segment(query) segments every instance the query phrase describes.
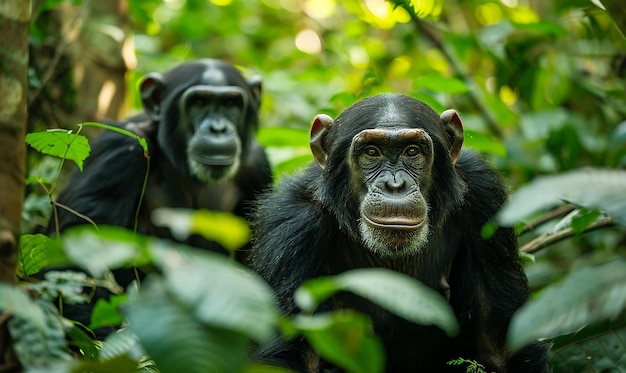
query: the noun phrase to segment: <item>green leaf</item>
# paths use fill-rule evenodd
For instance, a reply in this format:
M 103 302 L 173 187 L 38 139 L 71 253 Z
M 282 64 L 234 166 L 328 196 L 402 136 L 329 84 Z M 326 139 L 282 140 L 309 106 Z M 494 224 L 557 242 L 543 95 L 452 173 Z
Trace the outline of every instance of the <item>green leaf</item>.
M 293 321 L 293 326 L 300 331 L 319 354 L 326 360 L 344 369 L 348 372 L 363 373 L 378 373 L 384 371 L 384 350 L 378 338 L 372 334 L 370 319 L 361 314 L 347 310 L 330 313 L 318 314 L 313 316 L 297 315 Z
M 107 336 L 103 343 L 99 353 L 99 358 L 103 361 L 113 359 L 116 357 L 126 355 L 130 355 L 133 350 L 138 349 L 143 356 L 143 352 L 139 344 L 139 339 L 135 333 L 128 328 L 124 328 Z
M 313 312 L 317 307 L 321 303 L 333 295 L 341 290 L 337 282 L 335 277 L 326 276 L 328 277 L 320 277 L 309 280 L 303 283 L 297 290 L 294 296 L 295 302 L 302 311 L 309 312 Z
M 589 324 L 605 320 L 619 315 L 626 308 L 626 261 L 616 260 L 594 268 L 583 268 L 567 276 L 562 283 L 548 287 L 541 295 L 525 304 L 513 317 L 508 334 L 508 344 L 514 351 L 539 338 L 550 338 L 577 330 Z
M 563 201 L 568 201 L 590 209 L 597 209 L 606 213 L 614 218 L 616 222 L 622 225 L 626 225 L 626 200 L 623 195 L 626 188 L 626 172 L 621 170 L 594 169 L 588 168 L 558 175 L 540 177 L 516 191 L 498 215 L 499 224 L 511 225 L 525 218 L 534 212 L 557 205 Z
M 151 259 L 147 253 L 147 238 L 124 228 L 112 226 L 100 226 L 96 229 L 90 226 L 78 226 L 67 229 L 62 236 L 63 248 L 71 262 L 87 270 L 96 277 L 100 277 L 110 269 L 139 265 L 148 263 Z
M 429 90 L 435 92 L 440 92 L 454 94 L 462 94 L 468 92 L 468 87 L 464 82 L 459 79 L 433 74 L 418 77 L 414 82 L 413 87 L 416 89 L 420 88 Z
M 48 248 L 56 243 L 55 241 L 47 236 L 42 234 L 25 234 L 20 237 L 20 261 L 18 267 L 18 269 L 20 276 L 25 277 L 38 273 L 44 266 L 48 265 Z
M 607 13 L 611 18 L 620 32 L 622 36 L 626 38 L 626 12 L 624 12 L 623 3 L 621 0 L 603 0 L 601 2 L 606 7 Z
M 165 226 L 170 229 L 174 237 L 178 240 L 183 241 L 193 234 L 198 234 L 211 241 L 215 241 L 226 249 L 232 252 L 246 245 L 250 241 L 251 231 L 247 220 L 228 212 L 201 210 L 180 209 L 168 208 L 163 207 L 155 210 L 152 215 L 153 222 L 157 225 Z
M 525 23 L 521 23 L 515 24 L 515 29 L 522 31 L 544 35 L 548 36 L 548 35 L 561 37 L 567 35 L 568 31 L 564 27 L 557 23 L 547 22 L 541 22 Z
M 28 133 L 25 139 L 26 143 L 41 153 L 57 157 L 74 161 L 82 172 L 83 167 L 83 163 L 90 153 L 90 147 L 87 138 L 82 135 L 76 134 L 71 131 L 60 129 L 53 129 L 45 131 Z
M 502 157 L 506 157 L 507 153 L 506 147 L 504 146 L 503 142 L 494 136 L 469 129 L 464 129 L 464 146 L 471 148 L 478 152 L 496 155 Z
M 70 328 L 66 328 L 66 336 L 69 341 L 69 345 L 73 347 L 76 350 L 80 350 L 82 354 L 85 359 L 93 360 L 97 359 L 100 353 L 101 342 L 93 339 L 93 334 L 87 335 L 82 326 L 72 323 Z
M 263 145 L 267 147 L 282 147 L 286 146 L 309 147 L 309 131 L 301 129 L 282 127 L 262 127 L 257 134 L 258 141 Z
M 419 91 L 413 91 L 411 94 L 412 97 L 421 101 L 432 107 L 436 112 L 441 113 L 448 108 L 435 98 L 434 98 L 432 94 L 423 92 L 418 90 Z
M 165 282 L 156 277 L 148 277 L 144 282 L 139 293 L 130 295 L 127 312 L 131 328 L 138 336 L 146 352 L 156 363 L 161 373 L 179 373 L 184 366 L 184 371 L 190 373 L 221 372 L 240 372 L 246 360 L 249 347 L 249 340 L 244 334 L 217 327 L 205 325 L 193 317 L 192 310 L 182 304 L 168 291 Z M 209 287 L 217 287 L 221 285 L 208 282 L 203 285 Z M 221 305 L 215 304 L 218 309 Z
M 562 336 L 556 338 L 551 349 L 553 372 L 571 372 L 592 373 L 597 372 L 626 371 L 626 314 L 613 320 L 591 325 L 575 333 Z
M 46 321 L 44 313 L 37 303 L 31 299 L 31 298 L 24 290 L 6 283 L 0 282 L 0 311 L 8 313 L 20 318 L 36 327 L 41 331 L 46 330 Z
M 148 154 L 149 152 L 147 141 L 146 139 L 137 135 L 133 132 L 119 127 L 100 123 L 96 122 L 84 122 L 79 125 L 81 126 L 96 127 L 119 133 L 120 134 L 136 139 L 144 151 L 144 154 Z
M 62 296 L 64 304 L 80 304 L 86 302 L 86 297 L 83 293 L 83 287 L 87 281 L 87 277 L 86 273 L 68 270 L 51 271 L 53 270 L 44 273 L 44 281 L 26 283 L 27 287 L 44 298 L 50 300 L 54 300 Z
M 334 94 L 330 97 L 329 102 L 334 106 L 345 108 L 350 106 L 358 99 L 356 95 L 350 92 L 343 91 Z
M 165 282 L 167 289 L 178 302 L 188 308 L 195 318 L 205 324 L 235 331 L 261 342 L 273 335 L 277 316 L 274 292 L 259 276 L 233 261 L 221 255 L 209 252 L 193 250 L 177 251 L 154 247 L 156 262 L 162 269 L 166 277 Z
M 554 132 L 563 128 L 568 123 L 569 117 L 568 112 L 560 108 L 555 108 L 529 113 L 523 114 L 520 119 L 520 127 L 525 138 L 530 141 L 544 141 L 549 138 L 551 132 Z
M 25 370 L 29 371 L 28 367 L 39 367 L 44 366 L 58 360 L 70 360 L 71 356 L 68 351 L 65 335 L 64 326 L 56 308 L 50 301 L 39 299 L 34 302 L 31 301 L 29 306 L 34 308 L 27 312 L 40 314 L 35 318 L 30 317 L 26 318 L 22 317 L 27 310 L 24 310 L 19 313 L 12 312 L 16 317 L 11 318 L 8 322 L 9 331 L 11 335 L 12 346 Z M 4 288 L 1 293 L 4 295 Z M 5 284 L 0 284 L 3 288 Z
M 597 221 L 602 217 L 601 211 L 593 210 L 582 209 L 577 211 L 577 213 L 572 218 L 570 225 L 573 230 L 577 233 L 583 233 L 585 229 Z
M 34 373 L 77 373 L 81 372 L 100 373 L 123 372 L 138 372 L 138 362 L 130 357 L 128 356 L 122 355 L 114 358 L 102 361 L 96 360 L 85 360 L 85 359 L 63 363 L 53 364 L 56 370 L 48 368 L 44 370 L 38 370 L 32 372 Z
M 435 325 L 441 328 L 449 335 L 456 335 L 459 327 L 454 314 L 449 304 L 439 293 L 416 280 L 404 274 L 381 268 L 371 268 L 367 269 L 354 269 L 333 277 L 323 277 L 306 281 L 296 292 L 295 299 L 298 306 L 305 310 L 311 310 L 317 305 L 338 291 L 349 291 L 369 300 L 395 314 L 415 323 L 423 325 Z
M 103 298 L 98 299 L 92 311 L 91 318 L 91 322 L 89 326 L 90 329 L 95 329 L 110 326 L 119 326 L 123 321 L 123 317 L 119 310 L 127 301 L 128 296 L 125 294 L 120 295 L 113 295 L 107 301 Z
M 286 161 L 278 163 L 274 166 L 274 171 L 275 181 L 280 180 L 281 177 L 286 174 L 291 174 L 298 170 L 303 168 L 313 160 L 311 153 L 307 153 L 306 155 L 300 156 L 296 156 Z
M 550 53 L 539 58 L 538 65 L 541 67 L 536 71 L 531 100 L 531 105 L 535 112 L 540 110 L 559 106 L 568 96 L 571 86 L 571 80 L 568 74 L 570 61 L 564 54 Z
M 498 95 L 490 93 L 477 85 L 475 87 L 480 100 L 486 105 L 488 111 L 494 115 L 496 121 L 500 127 L 508 127 L 517 124 L 518 120 L 518 115 L 501 100 Z

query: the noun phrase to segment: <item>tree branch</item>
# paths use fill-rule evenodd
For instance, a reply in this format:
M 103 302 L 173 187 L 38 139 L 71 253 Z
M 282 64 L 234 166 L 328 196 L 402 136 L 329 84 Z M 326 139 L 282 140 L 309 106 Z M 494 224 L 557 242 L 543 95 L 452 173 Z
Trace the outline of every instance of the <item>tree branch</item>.
M 431 26 L 417 16 L 411 6 L 398 1 L 393 1 L 398 5 L 402 6 L 410 15 L 413 23 L 419 33 L 426 37 L 437 49 L 441 51 L 445 58 L 452 68 L 456 77 L 464 81 L 468 88 L 468 96 L 472 103 L 477 109 L 484 120 L 487 127 L 492 134 L 501 140 L 503 135 L 498 122 L 481 99 L 478 93 L 479 89 L 473 79 L 470 77 L 465 68 L 455 57 L 453 52 L 442 41 L 440 37 L 436 34 Z
M 530 231 L 555 218 L 569 213 L 573 211 L 576 207 L 571 204 L 567 204 L 558 207 L 550 211 L 525 225 L 523 229 L 520 233 L 521 235 Z
M 567 228 L 556 232 L 543 234 L 520 247 L 520 251 L 526 253 L 533 253 L 543 248 L 573 236 L 577 234 L 578 232 L 571 228 Z M 602 228 L 613 226 L 615 221 L 610 217 L 606 217 L 595 222 L 582 231 L 585 233 Z

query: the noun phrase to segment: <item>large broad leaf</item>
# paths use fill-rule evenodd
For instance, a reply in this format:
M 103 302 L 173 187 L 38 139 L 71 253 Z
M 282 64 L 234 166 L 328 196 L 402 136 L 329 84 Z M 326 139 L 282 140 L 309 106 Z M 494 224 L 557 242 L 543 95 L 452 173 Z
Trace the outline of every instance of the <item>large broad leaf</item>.
M 621 170 L 589 169 L 583 169 L 559 175 L 540 177 L 521 188 L 514 194 L 498 215 L 498 222 L 504 225 L 511 225 L 525 218 L 534 212 L 557 205 L 563 201 L 568 201 L 589 208 L 601 210 L 614 218 L 616 222 L 622 225 L 626 225 L 626 198 L 624 198 L 626 189 L 626 172 Z
M 37 327 L 40 331 L 44 331 L 46 328 L 46 322 L 44 313 L 34 300 L 23 290 L 15 286 L 0 282 L 0 311 L 9 313 L 20 318 Z
M 65 159 L 69 159 L 75 162 L 82 172 L 83 167 L 83 163 L 90 153 L 90 147 L 86 137 L 67 130 L 58 129 L 46 130 L 48 131 L 34 132 L 27 134 L 25 139 L 26 143 L 42 153 Z
M 112 295 L 109 299 L 99 298 L 96 302 L 92 311 L 91 317 L 91 321 L 89 328 L 93 330 L 94 329 L 111 326 L 117 326 L 121 325 L 123 321 L 123 317 L 119 310 L 127 301 L 127 294 L 122 294 L 120 295 Z
M 29 312 L 35 312 L 33 309 L 37 309 L 37 313 L 42 313 L 44 324 L 43 330 L 39 324 L 40 319 L 35 319 L 36 323 L 32 323 L 33 318 L 23 318 L 18 316 L 24 315 L 27 310 L 23 310 L 19 313 L 13 313 L 19 317 L 14 317 L 9 320 L 8 326 L 12 341 L 12 346 L 24 368 L 28 371 L 32 367 L 38 367 L 45 366 L 54 361 L 61 360 L 70 360 L 71 356 L 68 351 L 63 323 L 56 308 L 51 302 L 40 299 L 29 306 L 32 308 Z
M 161 373 L 177 373 L 182 371 L 190 373 L 219 372 L 227 373 L 240 371 L 246 361 L 249 345 L 249 339 L 243 334 L 233 331 L 205 325 L 193 317 L 189 308 L 177 301 L 167 289 L 165 282 L 156 277 L 146 279 L 140 292 L 131 296 L 128 305 L 127 313 L 131 328 L 138 336 L 144 349 L 156 363 Z M 215 304 L 218 309 L 220 304 Z
M 361 373 L 378 373 L 383 371 L 384 365 L 384 350 L 379 340 L 372 333 L 370 320 L 363 315 L 350 311 L 339 311 L 331 313 L 320 314 L 312 316 L 299 315 L 293 321 L 293 326 L 304 335 L 318 353 L 326 360 L 344 369 L 348 372 Z
M 165 282 L 167 289 L 175 299 L 189 309 L 191 314 L 202 323 L 225 329 L 234 330 L 258 341 L 263 341 L 273 335 L 277 317 L 275 296 L 272 290 L 260 277 L 238 264 L 221 255 L 203 251 L 181 250 L 173 250 L 155 247 L 156 262 L 162 269 L 166 277 Z
M 109 335 L 102 344 L 102 347 L 99 352 L 99 359 L 103 361 L 110 360 L 120 356 L 135 356 L 139 358 L 145 354 L 145 353 L 139 344 L 139 339 L 135 333 L 128 328 L 124 328 Z
M 43 234 L 25 234 L 20 237 L 20 260 L 18 264 L 18 272 L 24 277 L 30 276 L 39 272 L 44 266 L 48 265 L 48 250 L 51 246 L 55 245 L 56 241 Z
M 453 312 L 448 303 L 439 293 L 408 276 L 404 274 L 381 268 L 370 268 L 368 269 L 354 269 L 333 277 L 323 277 L 307 281 L 298 289 L 295 296 L 296 302 L 301 309 L 311 311 L 327 298 L 340 291 L 349 291 L 365 298 L 395 314 L 415 323 L 425 325 L 436 325 L 450 335 L 456 334 L 459 327 Z
M 90 226 L 77 226 L 66 230 L 62 236 L 63 248 L 71 262 L 90 271 L 95 276 L 100 276 L 110 269 L 144 264 L 150 261 L 147 251 L 147 238 L 124 228 L 111 226 L 100 226 L 96 229 Z
M 513 350 L 517 349 L 539 338 L 551 338 L 577 330 L 589 324 L 605 320 L 619 315 L 626 308 L 626 261 L 617 260 L 594 268 L 584 268 L 569 275 L 562 283 L 547 288 L 539 297 L 528 302 L 515 314 L 510 326 L 508 337 L 508 343 Z
M 154 211 L 152 215 L 152 219 L 155 224 L 168 227 L 176 239 L 183 241 L 193 234 L 199 234 L 208 240 L 217 242 L 226 249 L 232 252 L 246 245 L 249 241 L 251 235 L 251 231 L 247 220 L 231 213 L 226 212 L 203 210 L 176 209 L 170 208 L 159 208 Z
M 606 372 L 621 372 L 626 371 L 626 314 L 614 320 L 592 325 L 578 332 L 556 338 L 551 351 L 553 355 L 552 360 L 553 372 L 572 372 L 583 373 Z

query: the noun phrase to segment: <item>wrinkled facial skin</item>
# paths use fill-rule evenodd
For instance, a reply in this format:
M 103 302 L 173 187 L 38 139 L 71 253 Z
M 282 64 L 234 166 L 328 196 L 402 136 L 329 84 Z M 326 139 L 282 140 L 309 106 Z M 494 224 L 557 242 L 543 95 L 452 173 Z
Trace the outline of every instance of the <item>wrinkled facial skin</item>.
M 200 85 L 190 87 L 183 93 L 180 103 L 180 111 L 187 126 L 188 142 L 187 153 L 189 166 L 192 174 L 202 181 L 216 181 L 232 177 L 238 171 L 242 149 L 242 145 L 239 132 L 243 122 L 248 101 L 246 93 L 242 88 L 235 86 L 221 86 Z
M 359 207 L 359 228 L 363 242 L 367 248 L 380 255 L 396 257 L 418 253 L 428 240 L 428 206 L 423 194 L 427 188 L 434 157 L 432 138 L 423 129 L 391 129 L 369 129 L 359 132 L 353 139 L 350 151 L 350 162 L 353 187 L 361 197 Z

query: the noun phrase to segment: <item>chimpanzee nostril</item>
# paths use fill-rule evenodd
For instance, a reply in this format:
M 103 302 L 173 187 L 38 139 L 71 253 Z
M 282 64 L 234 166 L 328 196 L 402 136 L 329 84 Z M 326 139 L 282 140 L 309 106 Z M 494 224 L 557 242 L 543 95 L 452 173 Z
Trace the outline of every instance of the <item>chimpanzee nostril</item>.
M 394 177 L 387 178 L 389 179 L 385 182 L 387 188 L 391 191 L 398 191 L 402 189 L 404 187 L 405 183 L 403 178 L 396 175 L 392 176 Z
M 226 124 L 223 121 L 220 120 L 211 122 L 209 127 L 209 131 L 212 133 L 219 134 L 225 132 L 227 128 Z

